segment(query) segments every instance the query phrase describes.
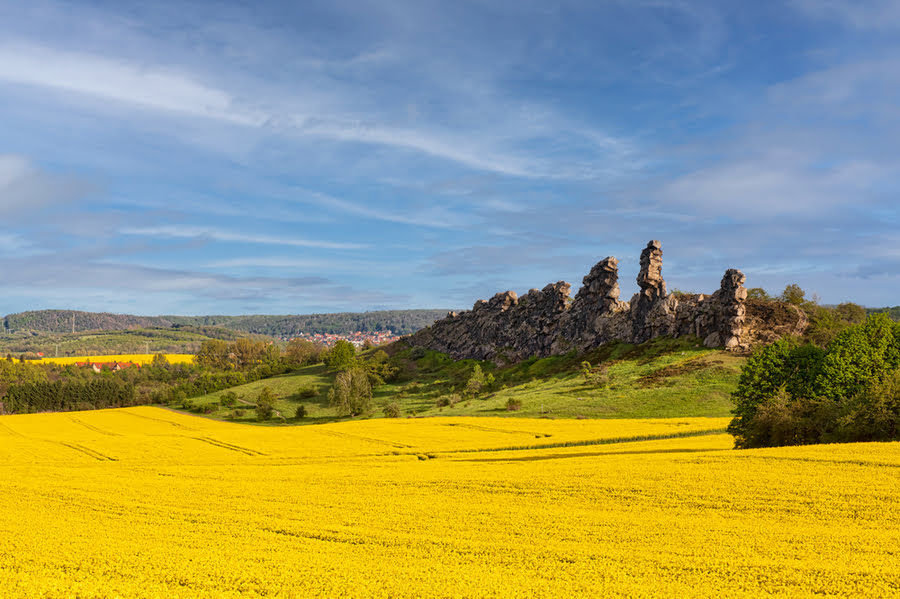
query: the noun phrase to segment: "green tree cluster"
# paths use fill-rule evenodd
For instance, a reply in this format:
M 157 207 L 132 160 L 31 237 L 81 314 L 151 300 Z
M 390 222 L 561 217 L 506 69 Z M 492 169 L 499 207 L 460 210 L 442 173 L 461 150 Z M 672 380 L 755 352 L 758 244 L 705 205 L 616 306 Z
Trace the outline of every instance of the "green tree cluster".
M 89 381 L 50 381 L 14 384 L 9 386 L 4 402 L 5 410 L 10 413 L 29 413 L 51 411 L 67 411 L 110 408 L 135 405 L 135 391 L 132 385 L 110 377 L 105 377 Z
M 275 397 L 269 386 L 264 386 L 261 390 L 257 398 L 256 407 L 257 421 L 267 421 L 273 417 L 275 406 Z
M 883 314 L 876 314 L 861 323 L 849 326 L 835 336 L 825 348 L 787 338 L 757 350 L 744 365 L 733 399 L 735 403 L 734 416 L 729 428 L 738 448 L 843 441 L 900 439 L 900 395 L 900 325 Z
M 356 349 L 353 344 L 345 340 L 338 340 L 330 349 L 325 352 L 323 359 L 326 365 L 330 370 L 337 371 L 342 371 L 350 368 L 356 363 Z
M 339 372 L 332 387 L 328 393 L 329 405 L 337 409 L 338 414 L 342 416 L 355 416 L 371 411 L 372 393 L 368 375 L 364 368 L 356 366 Z

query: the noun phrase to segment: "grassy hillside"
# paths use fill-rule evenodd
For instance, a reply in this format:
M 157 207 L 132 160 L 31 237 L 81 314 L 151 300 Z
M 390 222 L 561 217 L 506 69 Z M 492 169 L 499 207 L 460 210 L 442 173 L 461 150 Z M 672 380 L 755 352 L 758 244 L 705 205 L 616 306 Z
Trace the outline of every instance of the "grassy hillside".
M 43 352 L 47 357 L 143 353 L 196 353 L 203 342 L 211 338 L 227 340 L 233 340 L 243 335 L 227 329 L 210 327 L 199 328 L 185 327 L 174 329 L 161 328 L 139 329 L 124 331 L 103 331 L 99 330 L 72 334 L 46 333 L 17 333 L 0 335 L 0 351 L 4 356 L 8 351 L 15 354 L 31 352 Z
M 634 418 L 690 416 L 729 417 L 732 405 L 729 396 L 736 384 L 743 358 L 720 351 L 703 348 L 696 339 L 659 339 L 637 346 L 622 343 L 612 344 L 584 355 L 569 355 L 530 360 L 500 369 L 491 363 L 468 360 L 454 361 L 444 354 L 396 346 L 390 362 L 400 369 L 397 380 L 374 389 L 372 417 L 381 417 L 385 405 L 396 401 L 404 416 L 504 416 L 570 418 Z M 276 409 L 290 421 L 300 403 L 305 405 L 309 416 L 300 422 L 322 422 L 338 420 L 335 410 L 328 406 L 327 392 L 335 377 L 322 364 L 304 368 L 292 374 L 260 381 L 232 389 L 245 402 L 234 407 L 244 411 L 236 420 L 255 421 L 255 412 L 251 406 L 265 385 L 276 395 Z M 492 387 L 475 397 L 467 396 L 464 389 L 477 363 L 495 378 Z M 225 391 L 193 399 L 198 406 L 219 403 Z M 210 415 L 220 418 L 232 417 L 234 408 L 217 408 Z M 510 412 L 506 406 L 509 399 L 522 401 L 520 410 Z M 307 399 L 300 399 L 301 389 L 315 389 L 317 394 Z M 590 381 L 581 371 L 584 360 L 591 363 Z

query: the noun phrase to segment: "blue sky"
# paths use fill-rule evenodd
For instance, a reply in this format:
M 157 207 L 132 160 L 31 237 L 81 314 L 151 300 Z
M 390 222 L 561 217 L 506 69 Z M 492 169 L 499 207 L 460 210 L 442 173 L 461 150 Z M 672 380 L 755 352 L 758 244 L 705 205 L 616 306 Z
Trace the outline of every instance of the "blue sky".
M 523 292 L 564 278 L 576 289 L 593 264 L 609 254 L 619 257 L 623 299 L 634 293 L 639 252 L 650 238 L 663 241 L 665 275 L 670 289 L 712 292 L 727 267 L 741 268 L 751 285 L 777 292 L 794 281 L 826 303 L 853 301 L 874 306 L 900 304 L 900 216 L 897 205 L 900 140 L 900 3 L 893 1 L 795 0 L 776 2 L 471 0 L 250 2 L 0 1 L 0 257 L 4 261 L 0 313 L 58 307 L 149 314 L 300 313 L 401 308 L 463 308 L 500 290 Z

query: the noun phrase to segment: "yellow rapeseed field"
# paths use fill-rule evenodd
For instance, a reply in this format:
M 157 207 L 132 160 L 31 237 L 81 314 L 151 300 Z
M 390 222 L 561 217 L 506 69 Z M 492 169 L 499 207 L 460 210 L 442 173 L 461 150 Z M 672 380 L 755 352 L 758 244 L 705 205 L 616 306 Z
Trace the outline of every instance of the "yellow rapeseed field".
M 98 355 L 70 357 L 47 357 L 32 361 L 35 363 L 53 363 L 62 365 L 66 365 L 88 361 L 92 363 L 125 362 L 137 363 L 142 365 L 151 363 L 156 354 L 118 354 L 114 355 Z M 192 363 L 195 356 L 191 354 L 164 354 L 168 362 L 173 364 L 182 363 Z
M 900 443 L 868 444 L 734 451 L 731 437 L 720 433 L 728 419 L 567 421 L 485 418 L 384 419 L 302 427 L 260 427 L 219 422 L 146 406 L 118 410 L 0 417 L 0 597 L 609 597 L 900 596 Z

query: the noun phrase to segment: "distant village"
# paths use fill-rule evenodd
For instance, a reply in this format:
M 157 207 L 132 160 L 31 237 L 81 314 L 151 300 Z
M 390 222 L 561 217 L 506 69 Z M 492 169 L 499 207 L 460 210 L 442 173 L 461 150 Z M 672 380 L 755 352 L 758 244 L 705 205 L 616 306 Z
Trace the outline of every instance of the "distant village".
M 329 347 L 334 345 L 339 340 L 344 340 L 349 342 L 358 348 L 362 347 L 368 342 L 372 345 L 379 345 L 393 342 L 401 338 L 401 335 L 395 335 L 390 329 L 385 331 L 367 332 L 356 331 L 352 333 L 346 334 L 301 333 L 292 337 L 285 337 L 281 339 L 285 341 L 299 338 Z

